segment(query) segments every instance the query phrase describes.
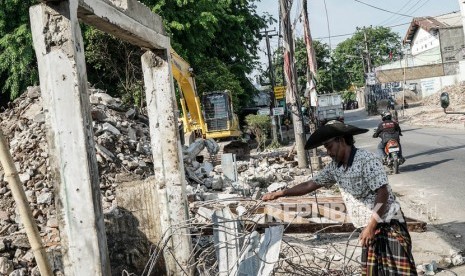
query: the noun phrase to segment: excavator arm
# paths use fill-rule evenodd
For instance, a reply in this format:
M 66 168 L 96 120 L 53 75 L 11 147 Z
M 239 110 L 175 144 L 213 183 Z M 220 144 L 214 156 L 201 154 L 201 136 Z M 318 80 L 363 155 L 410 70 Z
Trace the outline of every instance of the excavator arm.
M 200 100 L 196 89 L 195 80 L 193 76 L 192 69 L 188 63 L 183 59 L 171 48 L 171 59 L 173 76 L 177 82 L 180 92 L 180 101 L 183 115 L 184 131 L 187 133 L 194 131 L 201 131 L 203 137 L 205 136 L 206 130 L 205 122 L 201 108 Z

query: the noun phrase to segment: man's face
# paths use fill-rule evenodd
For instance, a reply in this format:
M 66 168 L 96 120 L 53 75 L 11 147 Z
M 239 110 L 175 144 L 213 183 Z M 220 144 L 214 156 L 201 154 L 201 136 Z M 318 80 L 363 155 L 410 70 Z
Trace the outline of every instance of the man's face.
M 341 141 L 339 137 L 334 137 L 336 138 L 332 138 L 326 141 L 323 145 L 327 151 L 328 155 L 332 158 L 332 160 L 336 162 L 340 162 L 342 158 L 341 149 Z

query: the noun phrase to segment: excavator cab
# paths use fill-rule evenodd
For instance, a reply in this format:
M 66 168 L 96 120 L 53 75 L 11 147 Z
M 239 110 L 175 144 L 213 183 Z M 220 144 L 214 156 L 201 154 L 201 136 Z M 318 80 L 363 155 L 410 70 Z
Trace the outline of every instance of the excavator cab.
M 206 138 L 215 138 L 222 139 L 220 138 L 240 137 L 242 133 L 239 129 L 238 120 L 237 116 L 234 114 L 230 92 L 226 90 L 227 91 L 216 91 L 203 94 L 201 99 L 203 110 L 205 123 L 206 125 Z

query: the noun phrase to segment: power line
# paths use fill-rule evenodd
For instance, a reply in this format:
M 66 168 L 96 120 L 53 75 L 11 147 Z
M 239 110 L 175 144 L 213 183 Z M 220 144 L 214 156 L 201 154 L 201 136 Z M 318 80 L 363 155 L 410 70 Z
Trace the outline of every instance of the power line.
M 402 12 L 405 14 L 412 14 L 411 10 L 417 6 L 422 0 L 419 0 L 414 3 L 414 4 L 409 7 L 407 6 L 409 5 L 403 7 L 406 7 L 406 10 Z M 403 17 L 398 15 L 392 15 L 393 18 L 384 23 L 387 24 L 393 24 L 398 21 L 403 19 Z M 413 1 L 409 1 L 407 4 L 411 3 Z M 395 11 L 398 13 L 401 11 Z
M 411 18 L 415 16 L 407 15 L 403 14 L 394 12 L 381 8 L 377 7 L 361 1 L 359 0 L 353 0 L 355 1 L 370 7 L 386 12 L 393 14 L 400 15 L 406 17 L 411 17 Z
M 429 2 L 431 0 L 426 0 L 422 5 L 412 12 L 413 13 L 415 13 L 417 11 Z
M 395 17 L 395 15 L 391 15 L 390 17 L 384 20 L 378 24 L 376 25 L 383 25 L 383 24 L 388 22 L 392 19 L 391 18 Z M 411 3 L 412 0 L 411 0 L 409 1 L 408 1 L 398 10 L 395 12 L 397 13 L 401 12 L 409 3 Z
M 407 10 L 403 13 L 408 13 L 413 15 L 424 6 L 431 0 L 427 0 L 421 4 L 420 1 L 422 0 L 419 0 Z M 397 21 L 402 19 L 401 15 L 400 17 L 399 15 L 398 17 L 390 21 L 393 23 Z M 420 4 L 420 6 L 416 7 L 419 2 Z M 415 9 L 412 11 L 410 10 Z
M 387 26 L 384 27 L 388 28 L 392 28 L 411 24 L 411 22 L 406 22 L 408 23 L 403 23 Z M 356 33 L 354 32 L 351 33 L 341 34 L 336 35 L 332 35 L 331 38 L 348 36 L 353 35 Z M 454 18 L 456 17 L 460 19 L 461 18 L 461 14 L 457 15 L 454 14 L 454 15 L 447 17 L 443 17 L 443 19 L 447 19 Z M 313 39 L 315 39 L 320 40 L 329 38 L 326 36 L 324 37 L 317 37 Z M 454 12 L 449 12 L 451 13 L 455 13 L 459 11 L 452 11 Z M 437 15 L 439 16 L 446 15 L 444 14 L 440 14 L 442 15 Z M 448 14 L 450 13 L 445 13 Z M 433 16 L 436 17 L 438 16 Z
M 356 33 L 354 32 L 350 33 L 336 35 L 332 35 L 331 38 L 347 36 L 353 35 Z M 409 21 L 408 23 L 404 23 L 388 26 L 386 26 L 386 28 L 390 28 L 406 25 L 411 24 Z M 330 37 L 316 37 L 318 38 L 314 38 L 320 40 L 325 39 Z

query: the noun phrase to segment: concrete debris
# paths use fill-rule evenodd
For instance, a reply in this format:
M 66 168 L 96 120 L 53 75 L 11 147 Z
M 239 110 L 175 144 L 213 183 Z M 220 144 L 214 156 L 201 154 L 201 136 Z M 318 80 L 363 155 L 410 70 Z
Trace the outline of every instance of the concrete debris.
M 89 92 L 91 105 L 92 127 L 94 134 L 95 149 L 98 166 L 103 210 L 107 212 L 118 205 L 115 192 L 120 183 L 145 180 L 154 174 L 151 151 L 148 118 L 136 107 L 125 108 L 119 99 L 114 98 L 100 90 L 90 88 Z M 55 185 L 52 180 L 46 133 L 46 122 L 39 87 L 30 87 L 19 98 L 9 104 L 8 108 L 0 113 L 0 126 L 9 142 L 10 148 L 34 216 L 37 221 L 45 246 L 50 250 L 60 250 L 60 237 L 56 212 L 54 207 L 55 201 L 53 190 Z M 238 173 L 238 180 L 233 182 L 224 176 L 221 166 L 215 166 L 202 156 L 204 148 L 212 156 L 219 153 L 219 145 L 212 139 L 199 139 L 189 146 L 183 146 L 183 157 L 189 196 L 197 201 L 222 200 L 244 196 L 250 196 L 258 189 L 284 181 L 294 182 L 296 176 L 307 175 L 306 170 L 297 169 L 295 161 L 288 161 L 281 156 L 288 153 L 264 153 L 251 157 L 250 161 L 237 161 L 235 165 Z M 12 241 L 11 236 L 23 230 L 4 173 L 0 167 L 0 236 Z M 35 266 L 35 261 L 25 262 L 24 258 L 30 250 L 22 248 L 21 259 L 15 256 L 18 246 L 8 241 L 2 252 L 8 252 L 9 260 L 14 264 L 13 271 L 25 268 L 29 274 Z
M 465 263 L 465 259 L 464 258 L 461 254 L 456 254 L 458 255 L 453 256 L 451 260 L 453 265 L 456 266 L 457 266 L 461 265 Z
M 435 275 L 437 271 L 438 266 L 436 262 L 434 261 L 430 262 L 432 263 L 427 263 L 419 265 L 417 265 L 417 272 L 422 273 L 424 274 L 422 275 Z

